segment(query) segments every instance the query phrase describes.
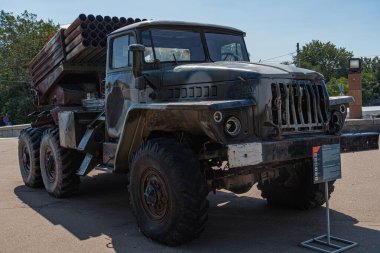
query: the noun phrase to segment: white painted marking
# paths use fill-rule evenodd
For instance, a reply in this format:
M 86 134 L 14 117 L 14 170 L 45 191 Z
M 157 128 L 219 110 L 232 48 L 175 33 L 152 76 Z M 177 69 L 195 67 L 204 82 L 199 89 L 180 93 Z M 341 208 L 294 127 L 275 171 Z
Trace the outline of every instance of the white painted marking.
M 259 164 L 263 161 L 262 154 L 262 144 L 259 142 L 255 142 L 251 143 L 237 144 L 232 144 L 227 146 L 228 150 L 228 154 L 229 168 L 233 168 L 246 166 Z

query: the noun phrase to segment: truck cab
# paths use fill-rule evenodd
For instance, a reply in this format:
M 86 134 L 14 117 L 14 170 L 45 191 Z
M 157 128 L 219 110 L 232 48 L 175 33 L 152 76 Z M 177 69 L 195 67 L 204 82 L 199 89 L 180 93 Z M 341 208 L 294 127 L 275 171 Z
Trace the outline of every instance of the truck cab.
M 109 43 L 106 82 L 106 113 L 111 117 L 107 117 L 107 130 L 111 137 L 116 138 L 120 137 L 122 122 L 127 111 L 132 103 L 168 103 L 181 101 L 186 102 L 212 101 L 228 99 L 226 87 L 221 87 L 223 82 L 229 82 L 238 80 L 238 76 L 245 74 L 227 70 L 227 66 L 214 62 L 250 62 L 243 38 L 245 34 L 239 30 L 227 27 L 183 22 L 147 21 L 138 23 L 116 31 L 109 36 L 108 45 Z M 115 110 L 116 103 L 121 109 Z M 135 64 L 133 64 L 133 54 L 135 54 Z M 125 103 L 122 110 L 121 103 Z M 131 45 L 132 50 L 128 50 Z M 124 94 L 122 98 L 119 94 Z
M 111 33 L 108 38 L 108 53 L 106 69 L 106 104 L 105 108 L 106 120 L 106 133 L 110 139 L 117 141 L 118 149 L 131 155 L 143 141 L 157 135 L 181 133 L 205 143 L 210 142 L 215 147 L 234 149 L 242 143 L 251 143 L 244 149 L 262 150 L 261 141 L 285 140 L 290 137 L 301 136 L 332 139 L 331 135 L 339 135 L 347 113 L 347 107 L 352 98 L 348 97 L 335 98 L 333 103 L 330 102 L 322 75 L 316 72 L 288 65 L 273 65 L 250 62 L 244 39 L 245 33 L 238 29 L 216 25 L 183 22 L 163 21 L 146 21 L 130 25 Z M 246 154 L 247 159 L 233 157 L 227 159 L 230 167 L 252 166 L 251 155 Z M 128 167 L 128 161 L 119 159 L 117 150 L 113 166 L 117 169 L 121 163 L 123 168 Z M 137 128 L 128 129 L 128 125 L 136 118 L 146 122 Z M 287 154 L 282 159 L 288 160 L 296 157 Z M 128 139 L 138 143 L 127 142 Z M 140 138 L 132 138 L 137 134 Z

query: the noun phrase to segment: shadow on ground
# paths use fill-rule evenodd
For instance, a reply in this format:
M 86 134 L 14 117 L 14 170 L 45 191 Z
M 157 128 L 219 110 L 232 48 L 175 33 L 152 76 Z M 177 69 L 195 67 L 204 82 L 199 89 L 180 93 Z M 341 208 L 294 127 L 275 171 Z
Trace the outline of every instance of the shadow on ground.
M 215 195 L 209 194 L 210 203 L 209 218 L 206 229 L 200 238 L 191 243 L 174 248 L 167 247 L 153 242 L 146 238 L 139 232 L 134 219 L 128 199 L 126 184 L 127 178 L 123 175 L 99 174 L 92 177 L 87 177 L 82 181 L 80 193 L 69 199 L 55 199 L 51 197 L 42 189 L 31 189 L 24 186 L 19 186 L 14 189 L 15 194 L 25 203 L 53 224 L 62 226 L 80 240 L 84 240 L 102 235 L 110 239 L 103 249 L 112 248 L 117 252 L 216 252 L 311 252 L 308 250 L 296 246 L 302 241 L 324 233 L 324 207 L 306 212 L 279 208 L 269 208 L 263 199 L 235 195 L 231 193 L 219 192 Z M 357 219 L 331 209 L 332 231 L 334 235 L 359 242 L 360 246 L 349 252 L 380 252 L 380 231 L 355 226 Z

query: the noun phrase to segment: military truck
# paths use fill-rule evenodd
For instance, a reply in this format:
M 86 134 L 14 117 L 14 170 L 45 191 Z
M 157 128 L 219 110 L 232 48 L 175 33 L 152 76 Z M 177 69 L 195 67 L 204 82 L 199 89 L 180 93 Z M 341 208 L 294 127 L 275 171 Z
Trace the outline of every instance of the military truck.
M 225 26 L 185 22 L 132 20 L 119 28 L 112 25 L 105 44 L 99 48 L 100 43 L 87 42 L 83 27 L 104 24 L 106 18 L 90 18 L 84 15 L 76 20 L 71 27 L 59 32 L 33 60 L 30 66 L 37 119 L 30 128 L 23 130 L 19 138 L 19 157 L 21 174 L 26 185 L 32 187 L 44 186 L 48 194 L 58 198 L 70 196 L 77 191 L 80 179 L 94 169 L 130 174 L 128 184 L 131 204 L 138 225 L 143 234 L 152 239 L 168 245 L 176 245 L 196 239 L 205 228 L 209 204 L 207 198 L 208 192 L 223 189 L 242 194 L 256 184 L 270 205 L 283 205 L 300 209 L 319 207 L 325 202 L 323 185 L 313 184 L 312 146 L 340 144 L 341 153 L 374 149 L 378 149 L 378 133 L 341 134 L 351 97 L 329 97 L 322 74 L 290 65 L 251 63 L 246 48 L 243 31 Z M 81 36 L 77 45 L 69 47 L 75 36 Z M 330 182 L 330 194 L 333 190 L 333 182 Z M 55 54 L 58 58 L 48 56 Z

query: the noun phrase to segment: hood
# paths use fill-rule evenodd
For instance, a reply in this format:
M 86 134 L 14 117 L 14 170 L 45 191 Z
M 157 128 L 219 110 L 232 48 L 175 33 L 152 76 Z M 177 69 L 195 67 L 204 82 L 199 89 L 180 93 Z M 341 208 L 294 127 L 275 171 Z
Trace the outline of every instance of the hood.
M 226 81 L 230 81 L 240 79 L 271 78 L 305 79 L 323 79 L 322 75 L 314 71 L 296 67 L 291 65 L 273 64 L 267 64 L 244 62 L 213 62 L 209 63 L 202 63 L 179 65 L 170 70 L 164 71 L 163 76 L 163 82 L 167 85 L 177 85 L 186 84 L 205 83 Z

